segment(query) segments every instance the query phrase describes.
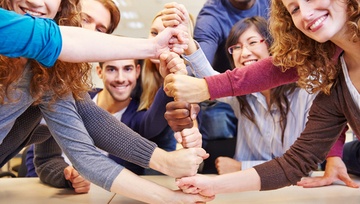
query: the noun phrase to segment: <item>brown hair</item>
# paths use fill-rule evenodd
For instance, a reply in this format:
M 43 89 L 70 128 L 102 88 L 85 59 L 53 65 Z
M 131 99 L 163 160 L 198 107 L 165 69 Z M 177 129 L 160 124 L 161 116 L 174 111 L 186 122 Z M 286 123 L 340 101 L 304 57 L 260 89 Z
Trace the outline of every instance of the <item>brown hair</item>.
M 329 95 L 332 86 L 338 74 L 339 67 L 333 63 L 332 59 L 336 50 L 336 46 L 330 40 L 324 43 L 320 43 L 308 37 L 296 28 L 289 13 L 281 1 L 271 1 L 270 18 L 270 31 L 274 40 L 271 50 L 273 57 L 273 61 L 275 65 L 283 67 L 283 71 L 292 67 L 296 67 L 299 77 L 298 83 L 300 87 L 304 88 L 310 92 L 315 92 L 320 90 Z M 347 31 L 352 33 L 352 41 L 359 41 L 359 17 L 360 9 L 358 0 L 345 0 L 348 6 L 347 10 L 348 14 Z
M 88 91 L 90 87 L 89 78 L 89 72 L 91 68 L 88 63 L 70 63 L 59 61 L 58 60 L 52 68 L 46 68 L 42 66 L 35 60 L 28 60 L 27 64 L 31 66 L 32 76 L 33 74 L 30 84 L 30 92 L 35 101 L 35 105 L 41 101 L 41 97 L 49 90 L 53 91 L 52 101 L 62 97 L 71 92 L 75 99 L 81 99 L 81 96 L 84 91 Z M 14 99 L 9 98 L 12 89 L 10 85 L 21 77 L 24 70 L 24 64 L 21 58 L 11 58 L 0 56 L 0 104 L 4 104 L 5 96 L 12 100 Z M 79 13 L 79 0 L 67 0 L 61 2 L 59 11 L 53 20 L 59 25 L 74 26 L 80 26 L 81 19 Z M 0 0 L 0 7 L 5 9 L 12 10 L 12 8 L 9 0 Z

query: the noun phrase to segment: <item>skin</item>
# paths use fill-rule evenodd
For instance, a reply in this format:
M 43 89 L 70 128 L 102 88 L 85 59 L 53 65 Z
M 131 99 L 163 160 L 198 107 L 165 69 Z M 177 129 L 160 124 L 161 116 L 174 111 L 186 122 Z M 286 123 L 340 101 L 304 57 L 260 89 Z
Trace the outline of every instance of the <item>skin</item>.
M 360 53 L 352 51 L 360 48 L 360 43 L 349 41 L 351 35 L 343 28 L 346 21 L 346 5 L 343 1 L 319 0 L 310 1 L 298 0 L 282 0 L 292 17 L 293 21 L 297 28 L 313 39 L 322 42 L 329 40 L 336 44 L 339 47 L 344 50 L 344 58 L 347 64 L 350 78 L 355 88 L 360 91 L 360 84 L 357 79 L 360 77 L 360 60 Z M 210 177 L 198 175 L 192 177 L 182 178 L 176 181 L 178 185 L 184 192 L 193 193 L 199 193 L 203 195 L 214 195 L 220 193 L 225 193 L 246 191 L 253 190 L 260 190 L 261 183 L 260 178 L 254 168 L 243 171 L 238 171 L 233 173 Z M 325 171 L 324 183 L 316 182 L 310 185 L 314 186 L 328 184 L 336 180 L 343 180 L 347 186 L 354 187 L 358 187 L 348 176 L 344 168 L 343 162 L 338 158 L 333 158 L 330 161 L 330 168 Z M 191 84 L 192 90 L 198 91 L 204 88 L 207 93 L 206 84 L 188 81 L 179 78 L 183 82 Z M 207 94 L 201 94 L 201 91 L 194 95 L 202 95 L 196 100 L 206 99 Z M 167 82 L 174 83 L 173 79 L 165 80 L 165 85 Z M 168 93 L 175 91 L 169 87 Z M 177 85 L 177 91 L 182 88 Z M 172 96 L 180 96 L 173 93 Z M 231 182 L 235 180 L 242 182 Z
M 111 15 L 109 10 L 105 8 L 103 4 L 98 1 L 94 0 L 83 0 L 81 1 L 82 11 L 81 15 L 82 19 L 82 27 L 91 30 L 93 30 L 104 33 L 107 33 L 109 26 L 110 28 L 111 19 Z
M 60 6 L 61 0 L 15 0 L 11 2 L 15 12 L 23 15 L 27 13 L 28 14 L 41 18 L 49 18 L 53 19 L 56 15 L 58 11 Z M 83 178 L 72 166 L 68 166 L 68 167 L 64 169 L 64 174 L 65 178 L 71 182 L 75 192 L 78 193 L 87 193 L 90 189 L 90 182 Z
M 135 64 L 135 60 L 118 60 L 114 61 L 109 61 L 104 63 L 102 67 L 97 66 L 97 73 L 99 77 L 103 82 L 104 88 L 99 94 L 97 104 L 102 108 L 113 114 L 119 111 L 128 106 L 131 100 L 130 96 L 133 89 L 135 88 L 137 79 L 140 75 L 140 64 Z

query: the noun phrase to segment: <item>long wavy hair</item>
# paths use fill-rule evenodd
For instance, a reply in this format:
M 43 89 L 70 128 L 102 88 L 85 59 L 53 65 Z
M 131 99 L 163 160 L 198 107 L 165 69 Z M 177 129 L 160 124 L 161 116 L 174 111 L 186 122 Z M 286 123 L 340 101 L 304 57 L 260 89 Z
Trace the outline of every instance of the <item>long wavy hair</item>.
M 336 45 L 329 41 L 324 43 L 320 43 L 308 37 L 296 28 L 289 13 L 281 1 L 271 1 L 270 18 L 270 32 L 273 36 L 274 40 L 271 50 L 273 57 L 273 61 L 275 65 L 283 67 L 283 71 L 292 67 L 296 67 L 299 77 L 298 83 L 300 87 L 304 88 L 309 92 L 316 92 L 320 90 L 327 94 L 330 94 L 330 89 L 334 83 L 340 69 L 338 65 L 334 63 L 332 59 L 336 51 Z M 359 21 L 360 13 L 359 0 L 344 0 L 347 4 L 347 12 L 348 16 L 347 27 L 347 32 L 351 33 L 352 39 L 355 42 L 359 40 Z
M 259 34 L 265 39 L 265 42 L 269 48 L 273 41 L 268 29 L 268 22 L 262 17 L 258 16 L 254 16 L 238 21 L 232 28 L 227 39 L 226 43 L 226 47 L 229 47 L 238 43 L 239 37 L 247 30 L 251 27 L 254 26 Z M 275 104 L 279 108 L 280 112 L 280 121 L 275 121 L 279 123 L 282 131 L 281 140 L 284 143 L 284 135 L 287 123 L 287 115 L 289 112 L 290 107 L 290 103 L 287 96 L 292 93 L 293 93 L 296 87 L 295 83 L 292 84 L 284 85 L 274 88 L 270 90 L 270 105 Z M 237 96 L 237 99 L 240 105 L 240 111 L 242 115 L 243 115 L 256 125 L 259 130 L 259 127 L 254 117 L 254 113 L 245 96 Z M 235 64 L 232 56 L 227 52 L 227 55 L 233 68 L 235 68 Z
M 58 60 L 53 67 L 49 68 L 44 67 L 34 60 L 28 60 L 27 62 L 31 67 L 31 71 L 33 75 L 30 84 L 30 93 L 35 100 L 34 105 L 40 103 L 42 96 L 48 91 L 53 91 L 52 101 L 62 97 L 71 92 L 76 100 L 82 99 L 82 96 L 84 92 L 89 90 L 90 86 L 89 73 L 91 66 L 87 63 L 71 63 L 63 62 Z M 22 76 L 24 69 L 24 58 L 9 58 L 4 56 L 0 56 L 0 104 L 4 103 L 6 97 L 10 100 L 17 100 L 10 97 L 13 90 L 11 84 Z M 74 26 L 80 26 L 81 20 L 79 9 L 79 0 L 62 0 L 60 6 L 59 11 L 53 20 L 59 25 Z M 10 0 L 0 0 L 0 7 L 9 10 L 13 10 Z

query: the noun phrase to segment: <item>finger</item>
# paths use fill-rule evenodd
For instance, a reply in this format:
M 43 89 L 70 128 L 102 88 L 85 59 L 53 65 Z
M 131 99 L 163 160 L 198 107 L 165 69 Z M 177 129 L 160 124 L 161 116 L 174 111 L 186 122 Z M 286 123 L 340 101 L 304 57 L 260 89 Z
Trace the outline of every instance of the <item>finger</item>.
M 175 132 L 174 135 L 175 138 L 178 143 L 182 143 L 182 136 L 180 132 Z
M 197 104 L 191 104 L 190 114 L 192 119 L 195 120 L 197 116 L 200 111 L 200 106 Z
M 69 180 L 71 177 L 71 168 L 68 168 L 71 166 L 69 166 L 65 168 L 64 171 L 64 176 L 66 180 Z
M 342 180 L 346 185 L 347 186 L 354 188 L 359 188 L 359 185 L 352 180 L 348 175 L 344 176 L 342 176 L 341 175 L 340 180 Z

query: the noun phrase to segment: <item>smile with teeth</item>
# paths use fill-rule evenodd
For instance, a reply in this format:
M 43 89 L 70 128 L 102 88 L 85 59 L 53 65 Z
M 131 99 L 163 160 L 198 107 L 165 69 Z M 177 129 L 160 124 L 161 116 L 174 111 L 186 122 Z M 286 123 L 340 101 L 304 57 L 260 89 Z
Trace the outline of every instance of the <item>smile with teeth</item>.
M 250 60 L 245 62 L 244 61 L 243 65 L 246 66 L 251 64 L 257 62 L 257 60 Z
M 308 28 L 311 30 L 312 30 L 318 26 L 321 24 L 319 23 L 321 23 L 325 20 L 326 16 L 324 16 L 322 17 L 317 20 L 315 20 L 317 21 Z
M 28 14 L 32 16 L 40 16 L 45 14 L 39 12 L 28 10 L 30 9 L 22 8 L 23 11 Z

